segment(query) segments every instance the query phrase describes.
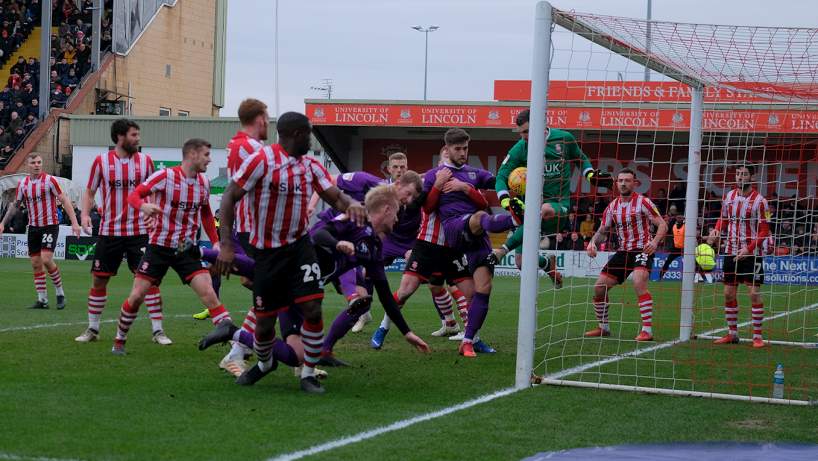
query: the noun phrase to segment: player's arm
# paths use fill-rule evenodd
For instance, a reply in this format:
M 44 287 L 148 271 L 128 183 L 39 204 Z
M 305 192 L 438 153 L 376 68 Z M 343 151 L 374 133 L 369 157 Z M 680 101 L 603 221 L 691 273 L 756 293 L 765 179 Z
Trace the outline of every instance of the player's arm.
M 430 355 L 430 350 L 428 345 L 413 333 L 409 328 L 399 309 L 393 296 L 387 280 L 377 279 L 370 277 L 379 299 L 387 314 L 404 336 L 404 338 L 418 351 Z M 380 270 L 384 271 L 381 265 Z
M 228 276 L 234 270 L 235 257 L 235 252 L 233 248 L 231 233 L 234 225 L 235 217 L 234 211 L 236 205 L 246 193 L 246 190 L 235 182 L 230 182 L 222 197 L 219 210 L 220 214 L 220 220 L 221 244 L 219 250 L 219 254 L 214 264 L 216 272 Z
M 569 160 L 580 168 L 582 176 L 586 178 L 592 185 L 609 189 L 614 189 L 614 182 L 611 174 L 594 168 L 585 154 L 581 150 L 572 134 L 565 132 L 565 146 Z
M 770 235 L 770 214 L 766 199 L 762 198 L 762 202 L 757 213 L 758 213 L 758 230 L 756 239 L 745 249 L 741 249 L 737 254 L 736 260 L 744 259 L 748 255 L 753 253 L 756 248 L 764 242 Z
M 315 191 L 312 195 L 307 208 L 308 217 L 312 217 L 315 213 L 316 207 L 320 198 L 319 194 Z M 337 186 L 337 181 L 338 175 L 330 175 L 329 178 L 333 185 Z
M 7 210 L 6 214 L 0 223 L 0 236 L 4 232 L 6 224 L 10 222 L 19 209 L 23 201 L 19 200 L 12 201 Z
M 425 202 L 429 192 L 422 191 L 413 201 L 406 205 L 405 209 L 407 213 L 415 214 L 419 212 Z
M 353 255 L 355 251 L 354 246 L 351 242 L 337 239 L 338 231 L 333 222 L 330 222 L 325 225 L 313 233 L 311 237 L 314 244 L 317 245 L 328 248 L 334 248 L 340 252 L 349 255 Z
M 433 184 L 423 205 L 423 211 L 430 214 L 436 210 L 438 202 L 444 186 L 448 182 L 452 175 L 450 168 L 440 168 L 435 174 L 435 179 Z
M 92 222 L 89 214 L 95 195 L 95 191 L 87 188 L 82 197 L 81 222 L 81 226 L 87 235 L 92 235 Z
M 73 209 L 65 193 L 60 192 L 57 196 L 58 201 L 62 204 L 65 210 L 68 215 L 72 225 L 72 231 L 75 236 L 79 238 L 82 232 Z
M 346 214 L 348 219 L 356 221 L 359 227 L 364 227 L 367 217 L 367 212 L 363 205 L 344 193 L 335 185 L 334 185 L 318 193 L 320 197 L 335 209 Z
M 646 245 L 644 249 L 644 253 L 648 254 L 652 254 L 657 250 L 658 246 L 664 239 L 666 235 L 667 231 L 667 224 L 661 216 L 657 216 L 652 219 L 652 224 L 657 227 L 657 232 L 653 240 Z
M 597 251 L 597 245 L 603 243 L 606 235 L 610 230 L 610 226 L 603 224 L 597 231 L 593 236 L 590 241 L 587 248 L 587 254 L 592 258 L 596 257 Z
M 508 189 L 508 179 L 512 171 L 519 167 L 525 166 L 522 160 L 524 157 L 525 142 L 521 139 L 509 152 L 502 163 L 500 168 L 497 173 L 497 177 L 495 188 L 497 195 L 502 207 L 508 211 L 509 206 L 508 203 L 510 199 L 510 195 Z
M 474 204 L 481 210 L 485 210 L 488 208 L 488 204 L 487 200 L 480 191 L 476 189 L 469 184 L 458 180 L 456 178 L 452 178 L 443 185 L 442 193 L 456 192 L 457 191 L 465 193 Z

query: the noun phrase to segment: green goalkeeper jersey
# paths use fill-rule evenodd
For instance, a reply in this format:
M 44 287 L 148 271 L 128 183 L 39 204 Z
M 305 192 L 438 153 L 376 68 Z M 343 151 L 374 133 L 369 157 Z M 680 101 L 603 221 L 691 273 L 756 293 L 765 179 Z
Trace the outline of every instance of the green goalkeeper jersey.
M 545 150 L 543 196 L 544 201 L 557 201 L 570 198 L 571 162 L 581 169 L 583 179 L 594 171 L 587 157 L 580 149 L 573 135 L 563 130 L 551 128 L 549 134 Z M 507 181 L 510 174 L 515 168 L 527 166 L 527 158 L 528 146 L 526 141 L 522 139 L 509 151 L 497 174 L 496 188 L 497 196 L 501 200 L 509 196 Z

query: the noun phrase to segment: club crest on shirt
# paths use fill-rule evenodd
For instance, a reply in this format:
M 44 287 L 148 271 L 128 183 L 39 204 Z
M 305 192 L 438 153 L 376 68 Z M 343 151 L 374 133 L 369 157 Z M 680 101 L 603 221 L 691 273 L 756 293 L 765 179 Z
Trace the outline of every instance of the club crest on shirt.
M 353 173 L 349 172 L 351 173 L 346 173 L 342 175 L 342 178 L 346 181 L 350 181 L 353 179 L 354 175 L 354 173 Z
M 364 240 L 360 240 L 356 246 L 356 252 L 358 252 L 362 254 L 369 254 L 369 250 L 368 246 Z
M 100 261 L 95 259 L 94 264 L 95 269 L 99 269 L 100 267 Z
M 468 177 L 471 179 L 476 179 L 476 173 L 474 172 L 468 172 Z
M 256 302 L 257 306 L 262 307 L 262 298 L 259 296 L 256 297 Z
M 148 268 L 149 264 L 148 262 L 144 262 L 141 270 L 142 272 L 146 272 Z

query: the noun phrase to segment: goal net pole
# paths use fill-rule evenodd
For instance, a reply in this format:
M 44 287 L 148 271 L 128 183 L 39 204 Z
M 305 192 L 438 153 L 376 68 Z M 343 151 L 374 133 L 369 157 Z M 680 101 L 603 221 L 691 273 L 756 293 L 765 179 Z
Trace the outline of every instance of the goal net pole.
M 682 288 L 680 311 L 680 341 L 691 340 L 693 323 L 693 310 L 695 299 L 695 269 L 696 265 L 695 256 L 699 197 L 700 181 L 704 87 L 695 85 L 691 90 L 691 105 L 689 148 L 685 214 L 685 225 Z
M 534 337 L 537 325 L 537 300 L 539 293 L 538 255 L 539 251 L 540 214 L 542 200 L 544 156 L 546 142 L 549 71 L 551 48 L 552 8 L 550 2 L 542 1 L 536 5 L 531 98 L 530 109 L 528 155 L 525 204 L 527 216 L 523 225 L 524 229 L 522 249 L 527 256 L 522 260 L 520 300 L 518 331 L 518 344 L 515 387 L 520 388 L 530 387 L 534 353 Z

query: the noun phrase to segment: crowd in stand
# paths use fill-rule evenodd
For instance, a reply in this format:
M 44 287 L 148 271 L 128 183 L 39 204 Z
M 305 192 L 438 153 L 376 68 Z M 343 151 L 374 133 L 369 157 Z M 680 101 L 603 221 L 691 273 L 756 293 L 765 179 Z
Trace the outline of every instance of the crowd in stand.
M 39 95 L 41 85 L 49 85 L 48 107 L 63 107 L 73 92 L 77 90 L 84 76 L 91 72 L 91 27 L 93 0 L 68 0 L 52 2 L 52 24 L 58 25 L 58 32 L 51 34 L 51 52 L 49 73 L 44 80 L 40 74 L 40 63 L 37 57 L 19 57 L 13 63 L 11 58 L 40 22 L 43 1 L 39 0 L 0 0 L 0 68 L 10 67 L 10 75 L 0 95 L 0 169 L 22 144 L 28 135 L 39 123 L 41 101 Z M 111 24 L 106 20 L 102 21 L 100 46 L 102 51 L 111 48 Z M 106 1 L 106 9 L 111 5 Z
M 19 234 L 26 234 L 28 223 L 28 211 L 25 204 L 21 204 L 16 214 L 11 219 L 6 229 L 8 233 Z M 100 211 L 95 202 L 93 202 L 91 211 L 89 213 L 92 223 L 93 236 L 98 235 L 101 218 Z M 57 214 L 60 225 L 71 225 L 70 218 L 61 204 L 57 206 Z M 80 216 L 80 210 L 76 201 L 71 201 L 75 216 Z M 7 209 L 0 210 L 0 216 L 5 216 Z
M 818 256 L 818 199 L 812 198 L 799 201 L 795 196 L 789 199 L 782 200 L 773 192 L 768 199 L 771 210 L 772 253 L 779 255 L 806 256 Z M 572 210 L 561 230 L 542 250 L 584 251 L 593 234 L 601 225 L 603 214 L 610 201 L 610 197 L 600 196 L 572 197 Z M 665 189 L 658 189 L 652 200 L 668 225 L 668 232 L 665 243 L 656 251 L 665 252 L 674 247 L 672 229 L 675 225 L 681 228 L 685 223 L 686 194 L 685 183 L 679 182 L 674 185 L 669 195 Z M 722 198 L 710 190 L 700 202 L 696 225 L 698 238 L 706 237 L 715 227 L 721 215 Z M 610 232 L 601 248 L 603 250 L 614 251 L 620 248 L 616 232 Z M 723 238 L 715 249 L 720 254 L 724 254 L 726 242 Z

